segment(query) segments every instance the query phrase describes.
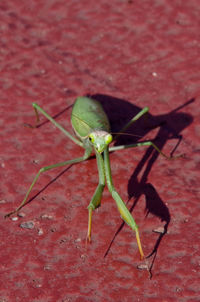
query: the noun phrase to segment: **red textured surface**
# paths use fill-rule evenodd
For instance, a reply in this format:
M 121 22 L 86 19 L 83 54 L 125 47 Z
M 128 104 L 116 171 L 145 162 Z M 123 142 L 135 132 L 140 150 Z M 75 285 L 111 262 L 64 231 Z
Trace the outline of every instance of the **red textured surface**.
M 179 301 L 199 301 L 199 272 L 200 266 L 199 229 L 200 107 L 199 4 L 198 0 L 184 1 L 131 1 L 115 0 L 110 4 L 103 0 L 97 1 L 85 0 L 79 1 L 49 0 L 27 1 L 10 1 L 0 2 L 0 71 L 1 102 L 0 119 L 1 128 L 0 169 L 1 236 L 0 269 L 0 301 L 38 301 L 42 302 L 103 301 L 127 302 L 136 301 L 160 302 Z M 150 281 L 147 271 L 136 269 L 140 263 L 135 237 L 127 225 L 120 229 L 121 221 L 115 205 L 106 189 L 101 208 L 94 213 L 92 244 L 85 248 L 85 238 L 87 230 L 87 207 L 97 183 L 96 163 L 94 159 L 67 169 L 61 168 L 42 175 L 31 196 L 41 192 L 20 211 L 25 214 L 16 221 L 4 218 L 4 214 L 19 205 L 38 169 L 43 166 L 80 156 L 83 151 L 48 122 L 33 130 L 22 127 L 24 123 L 31 123 L 35 120 L 31 104 L 35 100 L 52 116 L 61 113 L 56 120 L 70 130 L 70 107 L 77 95 L 99 94 L 104 100 L 116 126 L 127 118 L 134 111 L 149 105 L 151 115 L 148 121 L 131 128 L 131 132 L 150 138 L 157 137 L 156 143 L 168 154 L 173 150 L 178 141 L 178 134 L 183 136 L 174 154 L 186 153 L 186 157 L 170 162 L 159 156 L 150 148 L 139 148 L 111 153 L 112 174 L 115 186 L 129 207 L 134 207 L 133 214 L 139 226 L 145 255 L 154 254 L 147 259 L 153 273 Z M 168 227 L 165 236 L 151 231 L 162 226 Z M 19 224 L 32 221 L 33 229 L 22 229 Z

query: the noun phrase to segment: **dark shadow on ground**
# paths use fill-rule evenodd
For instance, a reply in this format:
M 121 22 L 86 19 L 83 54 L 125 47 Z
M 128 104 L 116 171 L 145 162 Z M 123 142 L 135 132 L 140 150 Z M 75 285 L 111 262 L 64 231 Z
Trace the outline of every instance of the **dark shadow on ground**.
M 146 205 L 146 217 L 150 213 L 160 218 L 164 223 L 164 231 L 159 236 L 150 255 L 146 258 L 153 256 L 153 259 L 150 268 L 150 275 L 154 263 L 159 245 L 164 236 L 167 232 L 168 226 L 170 222 L 170 215 L 169 210 L 152 184 L 148 183 L 148 176 L 155 162 L 160 154 L 152 147 L 148 147 L 146 151 L 129 180 L 128 185 L 128 197 L 127 205 L 134 198 L 133 202 L 129 209 L 132 212 L 134 208 L 143 194 L 145 195 Z M 181 141 L 181 131 L 187 127 L 192 123 L 193 119 L 191 115 L 178 111 L 194 102 L 195 100 L 191 99 L 181 106 L 166 114 L 154 116 L 150 113 L 146 114 L 133 124 L 126 132 L 135 136 L 122 136 L 116 141 L 115 145 L 130 144 L 136 143 L 144 137 L 154 128 L 158 128 L 157 134 L 153 141 L 161 151 L 169 139 L 177 139 L 177 143 L 175 147 L 171 152 L 170 156 L 173 156 L 177 148 Z M 111 122 L 111 131 L 115 133 L 119 131 L 126 123 L 142 109 L 136 106 L 131 104 L 124 100 L 115 98 L 110 96 L 97 94 L 96 95 L 89 96 L 100 101 Z M 104 256 L 108 254 L 113 242 L 115 238 L 122 228 L 124 224 L 124 221 L 116 232 Z M 137 179 L 144 166 L 146 167 L 140 180 Z

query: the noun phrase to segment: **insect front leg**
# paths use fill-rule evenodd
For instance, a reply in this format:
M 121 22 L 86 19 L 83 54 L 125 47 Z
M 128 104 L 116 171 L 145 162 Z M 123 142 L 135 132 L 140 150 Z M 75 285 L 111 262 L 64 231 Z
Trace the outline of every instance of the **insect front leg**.
M 102 155 L 97 152 L 96 153 L 97 165 L 98 169 L 99 179 L 99 183 L 93 196 L 88 207 L 88 216 L 89 214 L 88 221 L 88 231 L 87 238 L 90 243 L 91 239 L 91 230 L 92 218 L 92 214 L 93 210 L 94 210 L 100 206 L 102 195 L 105 185 L 105 177 L 104 168 L 104 164 L 103 160 Z
M 118 193 L 114 187 L 112 181 L 111 171 L 110 167 L 109 154 L 108 148 L 104 150 L 104 162 L 105 172 L 108 188 L 112 196 L 116 203 L 122 219 L 128 224 L 135 233 L 136 235 L 137 244 L 138 246 L 141 258 L 142 260 L 144 257 L 144 255 L 140 239 L 138 227 L 134 219 L 126 206 Z

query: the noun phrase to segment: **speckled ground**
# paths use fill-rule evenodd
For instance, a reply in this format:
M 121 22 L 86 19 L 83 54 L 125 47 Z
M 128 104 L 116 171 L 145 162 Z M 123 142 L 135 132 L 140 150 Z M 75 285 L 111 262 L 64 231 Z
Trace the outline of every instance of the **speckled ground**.
M 199 1 L 195 0 L 187 1 L 170 0 L 148 1 L 133 1 L 113 0 L 111 4 L 106 1 L 46 0 L 40 1 L 9 0 L 0 4 L 0 143 L 0 203 L 1 207 L 0 226 L 0 302 L 7 302 L 71 302 L 88 301 L 143 302 L 199 301 L 200 237 L 199 219 L 200 117 L 200 41 L 199 37 L 200 19 Z M 137 140 L 154 139 L 156 144 L 166 153 L 176 155 L 185 154 L 184 158 L 168 161 L 148 147 L 129 149 L 110 154 L 114 185 L 132 212 L 139 226 L 146 260 L 152 275 L 150 280 L 148 270 L 142 269 L 146 264 L 140 261 L 135 238 L 129 227 L 123 224 L 113 202 L 106 188 L 101 207 L 94 213 L 92 244 L 84 245 L 87 229 L 87 206 L 98 182 L 95 158 L 75 166 L 53 170 L 41 176 L 31 195 L 31 202 L 22 209 L 20 217 L 14 216 L 5 220 L 4 215 L 20 204 L 36 172 L 44 166 L 81 156 L 82 150 L 42 117 L 40 127 L 36 129 L 25 128 L 23 123 L 34 123 L 34 114 L 31 103 L 36 101 L 50 114 L 67 129 L 71 129 L 70 120 L 71 106 L 77 96 L 88 94 L 94 96 L 101 101 L 111 120 L 113 131 L 117 131 L 132 116 L 145 106 L 150 108 L 149 118 L 144 118 L 128 131 L 136 137 L 126 136 L 119 143 L 129 143 Z

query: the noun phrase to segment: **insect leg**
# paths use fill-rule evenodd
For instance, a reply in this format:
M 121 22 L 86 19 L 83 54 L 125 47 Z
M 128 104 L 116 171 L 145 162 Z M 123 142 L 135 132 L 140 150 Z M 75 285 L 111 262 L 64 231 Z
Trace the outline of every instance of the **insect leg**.
M 87 159 L 90 155 L 89 151 L 87 150 L 85 150 L 85 152 L 83 156 L 72 160 L 70 160 L 63 162 L 52 165 L 47 166 L 40 169 L 36 175 L 26 194 L 24 199 L 21 203 L 16 209 L 9 213 L 5 215 L 5 218 L 8 217 L 13 214 L 18 212 L 26 203 L 30 193 L 32 190 L 40 175 L 42 173 L 51 169 L 64 166 L 66 165 L 78 163 L 83 161 Z
M 122 134 L 136 121 L 142 116 L 148 112 L 150 110 L 148 109 L 150 108 L 146 107 L 144 108 L 136 115 L 119 131 L 119 134 L 115 135 L 113 139 L 114 140 L 115 140 Z
M 104 162 L 105 172 L 108 188 L 112 196 L 116 203 L 122 219 L 128 224 L 135 233 L 138 246 L 141 258 L 142 259 L 144 258 L 144 254 L 143 252 L 141 243 L 139 233 L 138 227 L 134 219 L 128 209 L 119 195 L 113 185 L 112 180 L 110 165 L 109 157 L 109 153 L 108 149 L 105 149 L 104 154 Z
M 102 155 L 97 152 L 96 153 L 97 165 L 98 169 L 99 179 L 99 183 L 93 196 L 88 207 L 88 215 L 89 213 L 88 222 L 88 231 L 87 238 L 90 243 L 91 240 L 91 233 L 92 215 L 92 211 L 99 207 L 101 202 L 102 195 L 105 185 L 105 177 L 104 168 L 104 164 L 103 160 Z
M 175 156 L 168 156 L 164 153 L 151 141 L 147 141 L 145 142 L 141 142 L 133 144 L 128 145 L 124 145 L 109 147 L 109 151 L 114 151 L 126 149 L 135 147 L 146 146 L 151 146 L 164 157 L 167 159 L 172 160 L 170 159 L 174 159 L 185 156 L 183 154 Z
M 83 146 L 83 143 L 79 140 L 73 136 L 58 123 L 36 103 L 32 103 L 32 105 L 36 114 L 36 125 L 39 121 L 39 117 L 38 110 L 41 113 L 59 129 L 68 137 L 77 144 L 81 146 Z M 29 126 L 34 128 L 36 126 Z

